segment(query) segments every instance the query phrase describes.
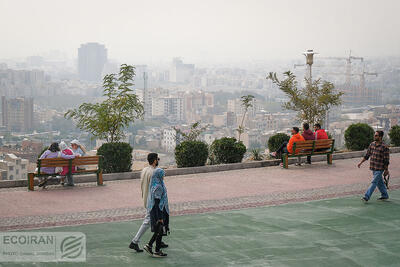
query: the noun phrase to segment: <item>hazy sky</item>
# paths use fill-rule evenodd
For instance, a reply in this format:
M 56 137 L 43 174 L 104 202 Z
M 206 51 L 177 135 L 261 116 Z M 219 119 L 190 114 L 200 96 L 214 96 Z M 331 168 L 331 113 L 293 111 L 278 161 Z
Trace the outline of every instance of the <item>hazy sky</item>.
M 301 52 L 307 49 L 313 49 L 326 56 L 344 56 L 351 48 L 358 55 L 373 57 L 381 55 L 400 55 L 400 0 L 229 0 L 140 0 L 0 0 L 0 58 L 25 57 L 31 55 L 39 55 L 51 50 L 62 50 L 72 58 L 77 56 L 77 49 L 83 42 L 97 42 L 105 44 L 109 52 L 109 57 L 119 60 L 144 62 L 170 59 L 175 56 L 181 56 L 187 61 L 200 61 L 221 62 L 225 61 L 283 59 L 298 57 Z

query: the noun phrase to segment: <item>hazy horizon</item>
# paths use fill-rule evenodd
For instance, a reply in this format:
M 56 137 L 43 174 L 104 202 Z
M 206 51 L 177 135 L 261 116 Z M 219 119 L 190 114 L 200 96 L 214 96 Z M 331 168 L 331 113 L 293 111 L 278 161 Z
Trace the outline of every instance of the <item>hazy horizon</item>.
M 400 18 L 397 13 L 400 8 L 400 1 L 391 0 L 381 1 L 346 1 L 342 0 L 334 1 L 259 1 L 255 0 L 243 1 L 236 0 L 226 1 L 217 0 L 189 1 L 172 0 L 168 1 L 126 1 L 120 0 L 110 1 L 82 1 L 72 0 L 68 1 L 40 0 L 34 1 L 12 0 L 0 0 L 0 30 L 1 40 L 0 58 L 22 58 L 34 55 L 42 55 L 52 50 L 62 51 L 69 59 L 76 58 L 78 48 L 82 43 L 95 42 L 106 44 L 109 58 L 127 62 L 145 62 L 170 60 L 173 56 L 181 56 L 187 61 L 206 61 L 213 62 L 251 60 L 282 60 L 296 58 L 306 49 L 313 49 L 325 56 L 346 56 L 350 49 L 357 55 L 367 57 L 390 56 L 400 56 Z

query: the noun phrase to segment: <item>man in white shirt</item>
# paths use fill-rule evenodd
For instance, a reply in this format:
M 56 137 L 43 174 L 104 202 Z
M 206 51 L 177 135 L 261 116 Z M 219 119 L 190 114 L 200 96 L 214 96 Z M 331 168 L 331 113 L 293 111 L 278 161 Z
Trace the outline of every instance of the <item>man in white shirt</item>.
M 139 248 L 139 243 L 140 239 L 144 234 L 150 227 L 150 214 L 147 210 L 147 202 L 149 186 L 153 173 L 153 172 L 158 165 L 159 161 L 158 154 L 156 153 L 150 153 L 147 157 L 150 166 L 144 168 L 141 173 L 141 187 L 142 197 L 144 204 L 145 209 L 146 207 L 146 214 L 143 222 L 137 233 L 130 243 L 129 248 L 133 249 L 137 252 L 143 252 L 143 250 Z M 168 247 L 168 245 L 162 242 L 161 247 L 164 248 Z

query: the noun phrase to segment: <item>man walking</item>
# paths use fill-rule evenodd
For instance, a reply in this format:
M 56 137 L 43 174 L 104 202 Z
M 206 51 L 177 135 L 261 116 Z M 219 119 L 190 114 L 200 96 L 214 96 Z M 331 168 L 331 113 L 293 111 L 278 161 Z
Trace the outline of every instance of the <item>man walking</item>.
M 147 204 L 149 189 L 149 185 L 155 169 L 158 165 L 159 161 L 158 154 L 156 153 L 149 153 L 147 157 L 148 162 L 149 166 L 144 168 L 141 173 L 141 187 L 142 197 L 144 204 L 145 209 L 146 207 L 146 214 L 143 222 L 137 233 L 130 243 L 129 248 L 133 249 L 137 252 L 143 252 L 143 250 L 139 248 L 139 243 L 140 239 L 149 228 L 150 226 L 150 212 L 147 211 Z M 160 248 L 165 248 L 169 245 L 162 243 Z
M 358 165 L 358 169 L 361 167 L 362 163 L 370 159 L 370 169 L 373 173 L 373 179 L 370 186 L 362 199 L 365 202 L 369 201 L 370 198 L 374 191 L 377 186 L 382 196 L 377 200 L 386 200 L 389 198 L 385 184 L 384 184 L 382 175 L 389 175 L 388 165 L 389 167 L 389 149 L 383 142 L 384 131 L 376 131 L 374 137 L 374 142 L 370 144 L 370 145 L 365 156 L 362 160 Z

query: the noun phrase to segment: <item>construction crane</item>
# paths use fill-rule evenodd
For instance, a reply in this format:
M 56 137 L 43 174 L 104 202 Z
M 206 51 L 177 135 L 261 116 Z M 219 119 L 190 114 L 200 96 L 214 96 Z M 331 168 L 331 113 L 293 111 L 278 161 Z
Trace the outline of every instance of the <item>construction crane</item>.
M 348 73 L 325 73 L 323 74 L 330 75 L 336 75 L 356 76 L 360 76 L 360 85 L 356 88 L 352 88 L 351 86 L 347 85 L 345 87 L 345 96 L 349 101 L 347 102 L 354 103 L 366 103 L 375 102 L 371 100 L 374 98 L 379 97 L 379 93 L 378 91 L 378 96 L 374 96 L 376 95 L 370 93 L 370 90 L 367 89 L 365 83 L 365 75 L 369 75 L 377 77 L 379 73 L 373 72 L 368 72 L 364 71 L 361 73 L 352 73 L 348 75 Z
M 348 57 L 320 57 L 321 59 L 336 60 L 346 60 L 346 83 L 345 81 L 346 86 L 350 87 L 351 83 L 351 78 L 352 74 L 351 69 L 352 68 L 351 65 L 353 60 L 360 60 L 362 64 L 364 62 L 364 58 L 362 57 L 351 56 L 351 49 Z

